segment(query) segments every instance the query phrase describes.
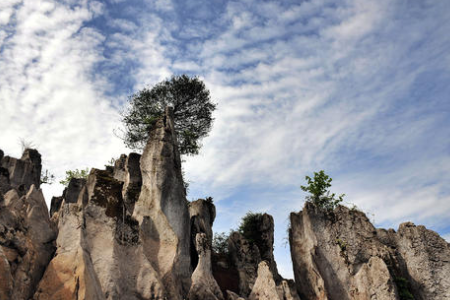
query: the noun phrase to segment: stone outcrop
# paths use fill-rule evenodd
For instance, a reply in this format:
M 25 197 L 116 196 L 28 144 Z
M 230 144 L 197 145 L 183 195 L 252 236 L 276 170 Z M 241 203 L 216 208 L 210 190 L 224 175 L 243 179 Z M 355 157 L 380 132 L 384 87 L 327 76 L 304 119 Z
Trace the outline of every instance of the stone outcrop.
M 146 251 L 146 255 L 161 277 L 164 285 L 171 299 L 179 299 L 188 293 L 191 284 L 190 279 L 191 274 L 190 257 L 190 233 L 189 214 L 184 189 L 181 168 L 181 162 L 178 150 L 176 136 L 174 129 L 172 108 L 168 108 L 163 118 L 158 120 L 149 134 L 149 140 L 140 161 L 140 166 L 142 174 L 142 186 L 139 198 L 135 205 L 133 215 L 135 219 L 139 222 Z
M 142 185 L 142 177 L 141 173 L 140 164 L 141 155 L 135 153 L 131 153 L 127 156 L 122 154 L 118 160 L 116 160 L 113 171 L 113 177 L 119 181 L 123 182 L 123 189 L 122 194 L 126 208 L 128 213 L 132 215 L 134 210 L 134 206 L 139 197 Z
M 450 246 L 438 235 L 422 226 L 415 226 L 411 223 L 401 224 L 397 233 L 393 230 L 375 229 L 364 213 L 341 206 L 331 212 L 320 209 L 307 202 L 302 212 L 291 214 L 290 243 L 297 289 L 301 297 L 305 299 L 367 299 L 375 297 L 379 299 L 418 299 L 441 300 L 449 297 L 450 283 Z
M 423 226 L 416 226 L 410 222 L 400 224 L 396 237 L 396 248 L 405 263 L 406 271 L 415 299 L 423 300 L 427 299 L 438 300 L 450 299 L 450 245 L 434 231 L 428 230 Z
M 290 244 L 296 282 L 298 292 L 301 298 L 308 299 L 366 299 L 364 295 L 360 293 L 360 281 L 354 279 L 360 271 L 366 275 L 386 277 L 385 271 L 387 267 L 385 263 L 391 261 L 392 255 L 389 248 L 380 242 L 376 237 L 376 230 L 363 213 L 340 206 L 333 212 L 324 211 L 307 202 L 300 213 L 291 213 Z M 393 291 L 394 295 L 390 298 L 377 298 L 381 299 L 397 299 L 393 278 L 388 274 L 382 284 L 375 293 L 379 294 L 383 290 Z M 370 259 L 374 257 L 382 258 L 380 260 L 376 260 L 369 264 Z M 376 274 L 376 270 L 381 270 L 381 274 Z M 368 279 L 375 282 L 376 278 Z M 384 267 L 379 265 L 384 263 Z
M 3 168 L 9 172 L 3 173 L 8 175 L 6 180 L 1 183 L 1 193 L 3 201 L 0 202 L 0 299 L 10 299 L 27 300 L 31 298 L 55 250 L 54 243 L 56 234 L 51 225 L 46 204 L 42 192 L 39 188 L 40 173 L 41 167 L 40 155 L 36 150 L 26 149 L 21 159 L 17 159 L 6 156 L 1 159 Z
M 273 275 L 267 262 L 262 260 L 258 267 L 257 278 L 254 285 L 248 300 L 281 300 L 278 294 L 274 279 L 273 280 Z
M 57 250 L 56 255 L 49 265 L 34 297 L 36 299 L 165 299 L 165 291 L 157 272 L 152 266 L 145 254 L 144 247 L 139 238 L 139 224 L 125 213 L 125 207 L 122 197 L 122 183 L 114 179 L 109 172 L 93 169 L 90 173 L 86 184 L 80 194 L 87 193 L 87 202 L 80 196 L 76 203 L 64 202 L 59 211 L 59 234 L 57 240 Z
M 213 236 L 212 226 L 216 216 L 216 210 L 214 205 L 212 201 L 208 201 L 203 199 L 199 199 L 189 203 L 190 224 L 191 240 L 190 246 L 191 252 L 191 263 L 192 269 L 196 268 L 198 262 L 199 254 L 197 251 L 197 247 L 196 242 L 198 233 L 204 233 L 211 249 L 211 247 Z
M 233 232 L 229 238 L 229 246 L 231 263 L 238 272 L 239 284 L 238 294 L 248 296 L 252 289 L 257 277 L 258 264 L 263 261 L 267 264 L 277 287 L 280 299 L 284 299 L 290 297 L 293 299 L 298 299 L 295 285 L 289 281 L 284 280 L 278 271 L 273 252 L 274 242 L 274 221 L 272 216 L 268 214 L 263 214 L 254 219 L 255 235 L 252 243 L 248 242 L 239 232 Z M 287 287 L 290 291 L 286 290 Z
M 8 184 L 11 186 L 8 188 L 15 188 L 20 195 L 25 195 L 33 184 L 36 188 L 40 188 L 40 177 L 42 168 L 41 161 L 41 156 L 37 150 L 31 149 L 25 149 L 21 158 L 21 159 L 14 158 L 9 156 L 5 156 L 1 158 L 1 167 L 3 168 L 0 173 L 6 174 L 5 170 L 9 171 L 8 172 Z M 5 186 L 2 189 L 4 192 Z
M 249 243 L 240 233 L 236 232 L 232 232 L 229 237 L 228 244 L 229 253 L 230 251 L 231 262 L 238 272 L 239 286 L 238 294 L 247 297 L 250 293 L 256 280 L 258 267 L 259 262 L 261 262 L 261 258 L 258 247 L 254 244 Z
M 222 293 L 217 283 L 212 274 L 211 255 L 211 243 L 206 233 L 197 233 L 196 238 L 196 247 L 199 258 L 198 263 L 194 272 L 192 275 L 192 284 L 188 296 L 188 300 L 223 300 L 224 298 Z

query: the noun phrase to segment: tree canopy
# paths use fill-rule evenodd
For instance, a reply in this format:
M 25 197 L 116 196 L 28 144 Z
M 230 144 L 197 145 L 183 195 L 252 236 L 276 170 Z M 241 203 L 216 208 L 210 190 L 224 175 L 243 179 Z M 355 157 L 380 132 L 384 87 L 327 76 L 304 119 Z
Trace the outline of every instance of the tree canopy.
M 330 193 L 329 189 L 331 186 L 332 179 L 322 170 L 318 172 L 314 172 L 314 179 L 308 176 L 304 176 L 307 182 L 307 186 L 301 186 L 301 189 L 306 192 L 308 192 L 312 195 L 307 196 L 307 200 L 313 203 L 318 207 L 323 208 L 329 210 L 333 210 L 337 205 L 343 201 L 344 194 L 340 195 L 336 198 L 336 193 Z
M 148 138 L 148 133 L 158 118 L 162 116 L 166 107 L 172 106 L 174 115 L 174 126 L 177 134 L 179 150 L 181 154 L 193 155 L 197 154 L 201 146 L 200 141 L 203 137 L 207 136 L 211 129 L 213 121 L 212 113 L 217 106 L 211 101 L 209 91 L 198 77 L 190 77 L 186 75 L 180 76 L 174 76 L 170 79 L 162 81 L 151 88 L 145 88 L 130 96 L 129 99 L 129 107 L 122 114 L 122 120 L 125 126 L 125 134 L 123 138 L 127 147 L 134 149 L 142 150 L 145 146 Z

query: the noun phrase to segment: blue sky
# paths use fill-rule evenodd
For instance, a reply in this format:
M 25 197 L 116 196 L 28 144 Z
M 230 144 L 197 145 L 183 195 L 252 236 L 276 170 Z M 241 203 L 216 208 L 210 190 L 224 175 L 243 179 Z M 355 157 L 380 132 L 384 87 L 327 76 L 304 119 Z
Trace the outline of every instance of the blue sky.
M 198 75 L 204 80 L 218 106 L 214 127 L 198 156 L 187 158 L 185 166 L 191 185 L 189 200 L 205 196 L 213 196 L 218 209 L 214 231 L 227 231 L 238 226 L 240 218 L 248 211 L 267 212 L 274 215 L 276 232 L 275 253 L 282 275 L 292 277 L 288 247 L 284 248 L 289 212 L 302 210 L 305 195 L 298 187 L 304 183 L 304 176 L 323 169 L 334 179 L 333 191 L 346 194 L 346 201 L 365 210 L 378 226 L 396 228 L 403 220 L 423 224 L 450 239 L 450 83 L 450 1 L 357 0 L 335 1 L 236 1 L 214 0 L 207 1 L 135 0 L 86 1 L 1 0 L 0 5 L 0 146 L 8 155 L 20 156 L 20 138 L 33 142 L 43 155 L 44 167 L 61 178 L 67 169 L 102 166 L 111 158 L 129 152 L 112 131 L 120 127 L 120 111 L 124 106 L 128 95 L 145 86 L 150 86 L 174 74 Z M 44 187 L 47 200 L 61 193 L 62 186 L 56 184 Z

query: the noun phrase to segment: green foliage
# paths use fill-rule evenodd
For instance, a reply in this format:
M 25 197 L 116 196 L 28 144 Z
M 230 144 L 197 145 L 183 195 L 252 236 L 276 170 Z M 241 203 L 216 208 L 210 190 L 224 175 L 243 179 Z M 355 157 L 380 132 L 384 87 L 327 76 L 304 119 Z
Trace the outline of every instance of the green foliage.
M 344 194 L 339 195 L 336 199 L 335 193 L 330 193 L 329 189 L 331 185 L 332 178 L 325 174 L 326 173 L 322 170 L 318 172 L 314 172 L 314 179 L 308 176 L 304 176 L 307 182 L 307 186 L 301 186 L 302 190 L 311 194 L 310 196 L 307 196 L 307 201 L 310 201 L 318 207 L 328 210 L 334 210 L 337 206 L 337 205 L 343 201 Z
M 70 170 L 66 171 L 66 175 L 65 179 L 60 181 L 59 183 L 67 187 L 68 186 L 71 179 L 74 178 L 82 178 L 86 179 L 88 177 L 89 173 L 89 169 L 87 167 L 86 169 L 78 170 L 80 169 Z
M 40 183 L 43 184 L 50 184 L 54 183 L 55 179 L 55 175 L 50 173 L 46 168 L 45 172 L 42 172 L 40 178 Z
M 258 246 L 261 239 L 260 233 L 258 229 L 259 229 L 259 223 L 263 215 L 262 213 L 254 213 L 250 211 L 242 218 L 238 231 L 245 239 L 251 243 L 256 243 Z
M 122 120 L 125 126 L 125 130 L 123 139 L 127 147 L 141 150 L 145 147 L 148 137 L 148 133 L 155 123 L 164 113 L 165 108 L 169 106 L 173 107 L 174 117 L 174 125 L 178 138 L 179 149 L 181 154 L 193 155 L 198 154 L 200 147 L 200 139 L 206 136 L 211 129 L 213 121 L 212 114 L 217 105 L 211 101 L 209 91 L 198 77 L 190 77 L 186 75 L 174 76 L 171 79 L 160 82 L 150 89 L 145 88 L 130 96 L 129 99 L 129 108 L 122 113 Z
M 222 233 L 215 233 L 212 242 L 212 249 L 215 253 L 222 254 L 227 254 L 229 253 L 228 246 L 228 241 L 229 235 L 228 235 L 224 232 L 220 232 Z
M 413 295 L 411 293 L 409 289 L 409 284 L 407 280 L 403 277 L 396 277 L 395 276 L 394 281 L 396 285 L 400 300 L 413 300 L 415 299 Z

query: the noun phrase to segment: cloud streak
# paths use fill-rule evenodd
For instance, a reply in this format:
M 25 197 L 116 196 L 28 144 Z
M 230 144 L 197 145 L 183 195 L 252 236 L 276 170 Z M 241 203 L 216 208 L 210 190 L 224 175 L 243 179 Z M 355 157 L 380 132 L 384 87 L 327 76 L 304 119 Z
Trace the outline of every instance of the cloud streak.
M 304 1 L 300 3 L 273 1 L 192 1 L 187 5 L 179 1 L 81 1 L 7 1 L 0 3 L 0 102 L 2 109 L 0 116 L 0 147 L 8 154 L 19 155 L 18 136 L 33 141 L 43 155 L 45 166 L 61 178 L 67 169 L 102 166 L 112 157 L 127 151 L 112 131 L 120 126 L 119 111 L 124 108 L 126 96 L 144 86 L 153 84 L 173 74 L 187 73 L 201 76 L 218 105 L 215 125 L 199 156 L 186 159 L 187 177 L 192 181 L 190 197 L 214 196 L 219 212 L 214 230 L 228 231 L 231 223 L 235 228 L 246 210 L 267 211 L 274 215 L 276 223 L 276 255 L 284 276 L 291 276 L 287 249 L 282 247 L 289 212 L 301 210 L 305 194 L 298 189 L 305 175 L 324 168 L 335 180 L 335 191 L 347 193 L 347 200 L 374 214 L 378 225 L 396 227 L 401 221 L 412 220 L 448 235 L 450 209 L 449 172 L 449 122 L 450 38 L 449 4 L 444 1 L 417 1 L 411 4 L 400 1 Z M 50 194 L 59 194 L 61 186 L 46 188 L 47 202 Z

